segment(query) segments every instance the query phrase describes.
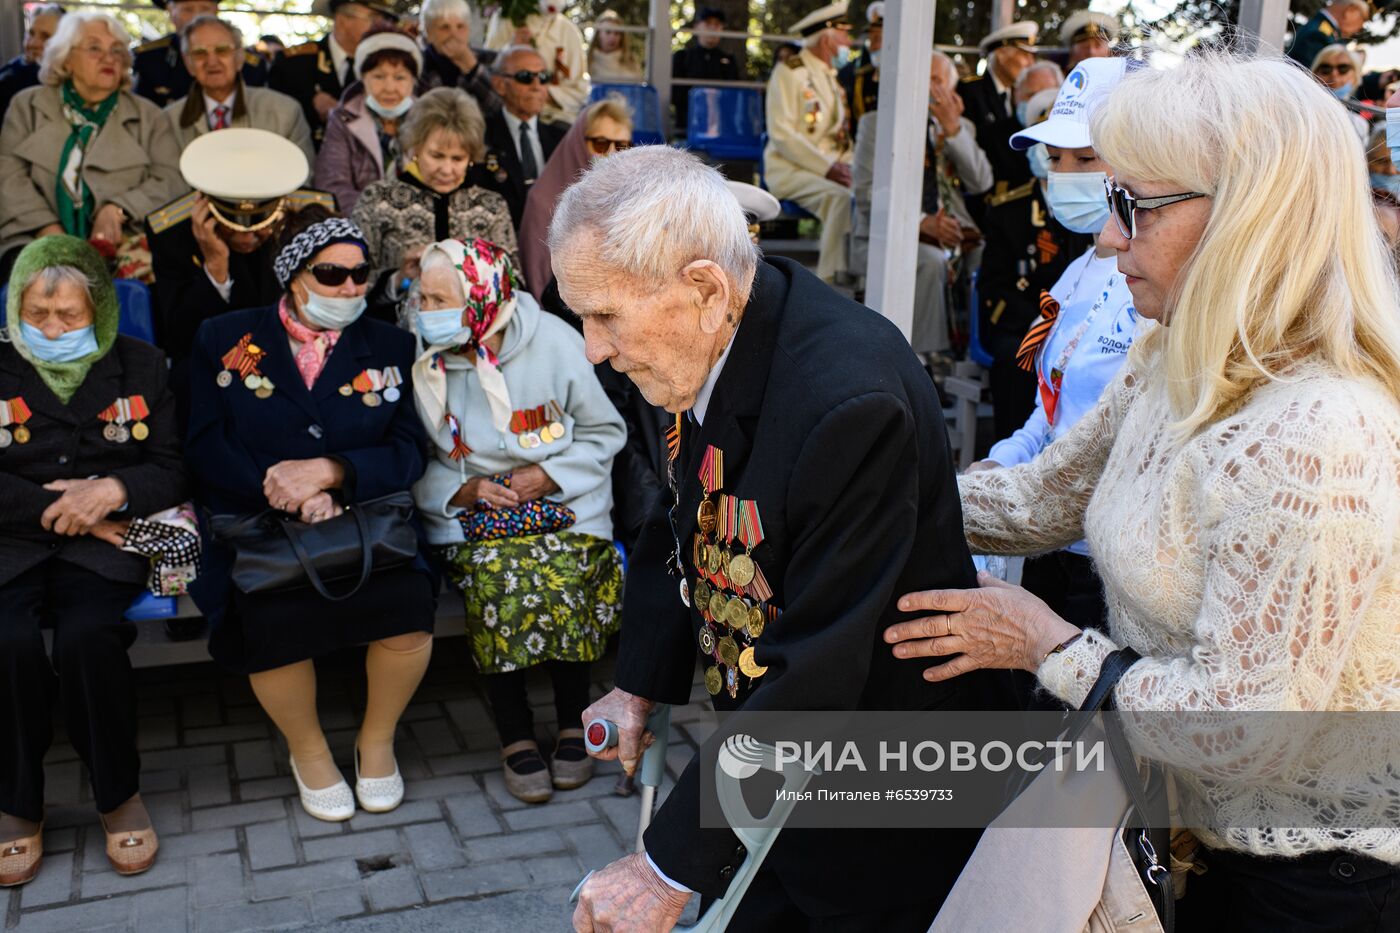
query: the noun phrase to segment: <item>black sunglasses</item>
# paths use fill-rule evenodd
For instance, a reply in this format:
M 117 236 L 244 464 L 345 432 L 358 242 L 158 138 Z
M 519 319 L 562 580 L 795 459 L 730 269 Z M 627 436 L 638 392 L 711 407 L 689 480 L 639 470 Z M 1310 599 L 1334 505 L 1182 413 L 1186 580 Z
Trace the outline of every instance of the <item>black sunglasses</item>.
M 371 270 L 369 263 L 361 263 L 352 268 L 330 263 L 319 263 L 309 267 L 310 272 L 319 284 L 329 287 L 337 287 L 345 283 L 348 278 L 358 285 L 366 284 Z
M 515 82 L 524 85 L 530 85 L 537 79 L 540 84 L 549 84 L 551 77 L 551 72 L 547 70 L 536 71 L 522 70 L 509 75 Z
M 1139 210 L 1151 211 L 1180 202 L 1209 196 L 1199 192 L 1189 192 L 1150 198 L 1139 199 L 1117 184 L 1113 178 L 1109 177 L 1105 179 L 1106 195 L 1111 213 L 1121 234 L 1126 239 L 1132 240 L 1136 233 L 1135 220 L 1135 212 Z
M 631 148 L 632 144 L 630 140 L 620 141 L 601 136 L 586 136 L 585 141 L 595 155 L 606 155 L 610 150 L 625 151 Z
M 1353 69 L 1352 64 L 1342 63 L 1335 65 L 1327 64 L 1319 65 L 1315 70 L 1315 74 L 1321 77 L 1330 77 L 1334 72 L 1339 75 L 1346 75 L 1351 73 Z

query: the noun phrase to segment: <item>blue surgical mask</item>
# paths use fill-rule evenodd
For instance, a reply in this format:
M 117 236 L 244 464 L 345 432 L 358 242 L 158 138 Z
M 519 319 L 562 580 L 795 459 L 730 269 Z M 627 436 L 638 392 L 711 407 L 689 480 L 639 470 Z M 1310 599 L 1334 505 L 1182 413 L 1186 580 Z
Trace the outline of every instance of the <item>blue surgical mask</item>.
M 880 64 L 881 50 L 867 50 L 868 60 L 873 67 L 878 69 Z
M 1067 173 L 1050 171 L 1048 175 L 1047 200 L 1052 214 L 1063 226 L 1077 233 L 1097 233 L 1103 226 L 1108 217 L 1109 211 L 1105 190 L 1105 172 Z
M 462 323 L 463 307 L 459 307 L 428 311 L 421 310 L 416 313 L 417 332 L 427 346 L 450 346 L 462 342 L 459 336 L 467 330 Z
M 831 60 L 832 67 L 838 70 L 844 67 L 850 60 L 850 47 L 840 47 Z
M 41 361 L 52 363 L 63 363 L 72 362 L 96 352 L 99 349 L 93 325 L 65 332 L 57 338 L 51 340 L 39 329 L 28 323 L 21 321 L 21 331 L 25 342 L 33 355 Z
M 1339 88 L 1331 89 L 1334 96 L 1341 100 L 1345 100 L 1350 98 L 1354 89 L 1354 83 L 1350 82 Z
M 1370 173 L 1370 183 L 1372 188 L 1382 190 L 1400 200 L 1400 174 L 1393 174 L 1389 175 Z
M 325 330 L 342 330 L 357 320 L 366 308 L 367 300 L 363 295 L 354 297 L 337 297 L 327 296 L 308 290 L 301 312 L 311 324 Z
M 409 96 L 405 97 L 393 108 L 386 108 L 371 95 L 367 93 L 365 99 L 366 106 L 377 115 L 384 119 L 398 119 L 408 112 L 413 103 L 413 98 Z
M 1023 127 L 1028 127 L 1028 108 L 1029 100 L 1025 100 L 1015 105 L 1015 116 L 1019 124 Z
M 1043 180 L 1047 178 L 1049 173 L 1049 163 L 1048 150 L 1044 144 L 1036 144 L 1027 150 L 1027 157 L 1033 177 Z

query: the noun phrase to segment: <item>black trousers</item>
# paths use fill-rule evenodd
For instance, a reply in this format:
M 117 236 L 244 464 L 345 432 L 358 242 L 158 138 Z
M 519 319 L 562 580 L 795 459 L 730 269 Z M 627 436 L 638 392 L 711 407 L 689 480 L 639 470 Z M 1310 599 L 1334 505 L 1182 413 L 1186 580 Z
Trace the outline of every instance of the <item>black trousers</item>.
M 1391 933 L 1400 929 L 1400 867 L 1362 856 L 1335 852 L 1310 855 L 1294 859 L 1262 858 L 1240 853 L 1207 850 L 1201 855 L 1209 871 L 1189 877 L 1185 898 L 1178 902 L 1176 930 L 1182 933 L 1273 933 L 1280 930 L 1295 933 Z
M 801 912 L 789 896 L 775 873 L 760 868 L 744 895 L 739 907 L 726 928 L 726 933 L 878 933 L 925 933 L 942 905 L 940 899 L 921 901 L 911 906 L 882 909 L 878 896 L 872 897 L 869 912 L 857 914 L 823 917 L 810 917 Z M 701 904 L 702 915 L 713 901 L 705 897 Z
M 535 738 L 533 718 L 527 698 L 527 668 L 484 676 L 486 690 L 502 745 L 506 746 L 518 741 Z M 571 662 L 552 660 L 544 663 L 550 674 L 559 728 L 582 728 L 581 715 L 590 703 L 589 662 Z
M 127 651 L 135 637 L 135 627 L 121 618 L 125 609 L 143 588 L 138 584 L 116 582 L 59 559 L 49 559 L 0 586 L 0 811 L 29 821 L 42 821 L 44 810 L 44 757 L 52 741 L 53 708 L 56 700 L 65 718 L 69 739 L 88 768 L 98 811 L 106 814 L 138 792 L 140 765 L 137 749 L 137 720 L 133 677 Z M 47 622 L 53 626 L 52 664 L 46 655 L 41 628 Z
M 1046 602 L 1053 611 L 1077 627 L 1105 630 L 1107 612 L 1101 582 L 1089 558 L 1066 551 L 1058 551 L 1025 560 L 1020 585 Z M 1038 690 L 1034 674 L 1026 671 L 1014 671 L 1013 675 L 1026 710 L 1062 710 L 1066 707 L 1055 698 Z
M 998 333 L 993 336 L 988 350 L 995 358 L 989 373 L 989 385 L 992 399 L 996 439 L 1006 438 L 1023 426 L 1034 410 L 1038 383 L 1034 372 L 1027 372 L 1017 366 L 1015 357 L 1021 338 Z

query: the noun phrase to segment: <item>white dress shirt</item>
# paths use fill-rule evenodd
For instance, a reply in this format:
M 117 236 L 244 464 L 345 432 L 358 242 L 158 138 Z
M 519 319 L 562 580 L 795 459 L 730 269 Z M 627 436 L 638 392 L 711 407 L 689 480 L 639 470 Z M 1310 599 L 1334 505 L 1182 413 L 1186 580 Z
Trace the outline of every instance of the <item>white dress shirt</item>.
M 691 409 L 691 414 L 697 424 L 702 424 L 713 392 L 734 342 L 738 328 L 736 327 L 721 355 L 712 368 L 704 384 L 698 393 Z
M 528 121 L 529 131 L 529 137 L 535 161 L 537 175 L 543 172 L 545 160 L 538 132 L 538 117 L 533 117 Z M 520 150 L 520 142 L 519 137 L 521 124 L 524 122 L 503 108 L 502 113 L 507 124 L 511 140 L 523 165 L 523 154 Z
M 227 108 L 226 118 L 228 125 L 232 126 L 233 111 L 238 93 L 236 87 L 225 100 L 217 100 L 211 97 L 207 93 L 203 94 L 207 124 L 212 129 L 216 124 L 216 118 L 215 109 L 221 106 Z
M 339 80 L 345 83 L 346 65 L 353 62 L 352 56 L 338 44 L 332 32 L 329 37 L 328 45 L 331 53 L 333 68 Z

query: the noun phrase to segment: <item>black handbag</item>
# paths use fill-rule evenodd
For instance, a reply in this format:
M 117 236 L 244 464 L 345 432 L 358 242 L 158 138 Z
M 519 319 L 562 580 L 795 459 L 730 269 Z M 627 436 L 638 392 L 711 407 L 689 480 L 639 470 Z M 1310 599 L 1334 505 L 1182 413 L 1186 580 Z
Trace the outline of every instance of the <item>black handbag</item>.
M 418 553 L 417 535 L 411 521 L 415 508 L 411 494 L 406 491 L 346 506 L 342 514 L 311 525 L 272 508 L 249 516 L 215 515 L 210 519 L 213 537 L 233 548 L 235 556 L 231 578 L 243 593 L 265 593 L 311 586 L 326 600 L 343 601 L 359 592 L 373 572 L 403 566 L 413 561 Z M 333 595 L 326 583 L 354 581 L 348 590 Z

